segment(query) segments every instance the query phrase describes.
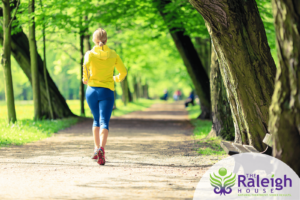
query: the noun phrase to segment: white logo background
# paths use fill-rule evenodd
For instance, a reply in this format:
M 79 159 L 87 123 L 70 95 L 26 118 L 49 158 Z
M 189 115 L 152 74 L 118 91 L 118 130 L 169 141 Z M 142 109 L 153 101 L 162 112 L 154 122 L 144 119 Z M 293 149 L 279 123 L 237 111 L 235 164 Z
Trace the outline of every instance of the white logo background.
M 220 161 L 211 167 L 203 176 L 197 186 L 194 196 L 193 200 L 205 200 L 238 199 L 261 200 L 259 199 L 270 200 L 300 200 L 300 180 L 297 174 L 287 165 L 281 161 L 273 157 L 267 155 L 256 153 L 243 153 L 231 156 Z M 262 187 L 260 184 L 260 187 L 244 187 L 241 183 L 241 187 L 238 187 L 238 175 L 245 175 L 247 174 L 254 174 L 259 175 L 259 179 L 267 178 L 270 179 L 274 174 L 274 179 L 279 178 L 283 179 L 284 175 L 285 175 L 292 180 L 292 187 L 285 187 L 281 190 L 276 190 L 276 184 L 272 187 Z M 223 167 L 227 169 L 228 176 L 231 172 L 236 174 L 236 184 L 232 188 L 232 193 L 226 195 L 226 196 L 214 193 L 214 187 L 211 186 L 210 181 L 210 174 L 213 173 L 218 174 L 219 169 Z M 259 194 L 268 195 L 266 196 L 251 196 Z M 251 195 L 249 196 L 237 196 L 242 194 Z M 242 189 L 242 192 L 238 193 L 238 189 Z M 247 189 L 251 189 L 249 193 L 246 192 Z M 255 193 L 255 189 L 258 189 L 258 193 Z M 263 188 L 267 191 L 264 193 Z M 279 196 L 281 195 L 288 195 L 286 196 Z

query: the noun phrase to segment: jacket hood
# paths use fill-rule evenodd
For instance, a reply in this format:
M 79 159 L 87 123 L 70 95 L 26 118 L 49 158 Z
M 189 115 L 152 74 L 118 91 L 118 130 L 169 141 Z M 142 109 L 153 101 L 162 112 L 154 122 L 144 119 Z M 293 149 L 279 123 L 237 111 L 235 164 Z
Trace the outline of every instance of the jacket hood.
M 94 46 L 92 50 L 92 52 L 94 55 L 96 57 L 102 60 L 105 60 L 109 58 L 111 54 L 111 49 L 106 45 L 101 46 L 103 47 L 98 46 Z

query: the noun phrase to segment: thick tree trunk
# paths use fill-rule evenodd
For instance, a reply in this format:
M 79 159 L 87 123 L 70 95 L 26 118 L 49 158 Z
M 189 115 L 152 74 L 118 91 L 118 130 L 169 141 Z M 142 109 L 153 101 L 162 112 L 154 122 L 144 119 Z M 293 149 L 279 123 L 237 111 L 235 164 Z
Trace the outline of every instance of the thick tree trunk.
M 170 33 L 176 46 L 176 47 L 180 54 L 191 78 L 195 87 L 196 94 L 197 94 L 200 100 L 201 111 L 200 119 L 211 119 L 211 111 L 210 92 L 209 79 L 207 74 L 203 66 L 196 50 L 192 42 L 190 37 L 188 35 L 184 34 L 185 30 L 181 27 L 179 31 L 175 28 L 169 28 Z M 158 8 L 161 14 L 165 21 L 169 23 L 166 18 L 166 13 L 164 13 L 165 7 L 172 2 L 169 0 L 157 0 L 159 4 L 158 3 Z
M 210 35 L 219 60 L 221 73 L 227 92 L 235 127 L 235 141 L 239 143 L 249 144 L 261 151 L 266 147 L 262 142 L 265 135 L 268 130 L 269 112 L 269 108 L 274 87 L 274 82 L 276 70 L 275 64 L 271 54 L 263 24 L 259 14 L 255 0 L 242 1 L 238 0 L 215 0 L 211 1 L 199 0 L 189 0 L 191 4 L 195 7 L 205 20 Z
M 27 37 L 23 31 L 18 33 L 11 36 L 12 40 L 11 45 L 12 54 L 25 74 L 28 78 L 32 84 L 31 70 L 30 61 L 29 42 Z M 60 118 L 74 116 L 74 115 L 70 110 L 64 98 L 61 94 L 47 71 L 47 79 L 48 81 L 50 94 L 52 98 L 52 104 L 56 106 L 53 107 L 54 117 L 56 118 Z M 47 94 L 45 84 L 43 64 L 41 57 L 37 54 L 38 64 L 38 72 L 39 78 L 40 92 L 42 103 L 41 105 L 42 115 L 49 118 L 49 110 Z M 0 35 L 0 40 L 2 46 L 3 44 L 3 33 L 1 30 Z
M 272 0 L 276 31 L 279 62 L 279 66 L 277 72 L 274 93 L 272 99 L 272 103 L 270 107 L 270 119 L 269 123 L 270 131 L 274 138 L 273 153 L 274 156 L 280 159 L 287 164 L 300 176 L 300 161 L 299 157 L 300 153 L 300 102 L 299 96 L 300 92 L 300 4 L 299 0 Z
M 13 87 L 12 75 L 11 70 L 11 22 L 10 24 L 11 18 L 11 14 L 10 1 L 8 0 L 3 0 L 3 30 L 4 34 L 3 41 L 3 45 L 2 64 L 4 72 L 5 84 L 5 94 L 7 106 L 8 116 L 8 121 L 13 123 L 17 120 L 16 116 L 15 105 Z
M 199 37 L 195 37 L 195 49 L 197 50 L 198 54 L 201 59 L 202 65 L 204 66 L 205 70 L 206 71 L 208 76 L 210 76 L 210 72 L 211 58 L 211 38 L 203 39 Z
M 80 85 L 79 95 L 80 101 L 80 112 L 81 116 L 83 116 L 85 115 L 84 102 L 85 98 L 84 91 L 84 85 L 82 81 L 83 77 L 83 72 L 82 68 L 84 61 L 84 35 L 82 31 L 80 31 L 80 74 L 81 72 Z
M 227 97 L 226 90 L 222 78 L 220 71 L 218 59 L 214 50 L 212 50 L 211 54 L 210 81 L 211 93 L 212 115 L 212 122 L 213 122 L 211 131 L 208 136 L 211 137 L 221 136 L 224 140 L 234 140 L 235 135 L 234 126 L 232 117 L 229 103 Z
M 31 68 L 32 84 L 33 97 L 34 107 L 34 120 L 41 119 L 42 116 L 41 111 L 41 106 L 40 89 L 39 80 L 38 69 L 37 54 L 37 50 L 35 34 L 35 18 L 31 16 L 29 23 L 29 39 L 30 59 Z M 29 4 L 28 11 L 29 15 L 33 14 L 34 12 L 35 5 L 35 1 L 33 0 L 29 0 Z
M 47 77 L 47 73 L 46 60 L 46 27 L 44 22 L 43 24 L 42 34 L 43 36 L 43 54 L 44 60 L 43 64 L 44 76 L 45 83 L 47 95 L 49 108 L 49 114 L 52 120 L 53 119 L 54 119 L 53 107 L 52 104 L 51 97 L 50 93 L 49 88 Z M 40 4 L 42 9 L 43 9 L 42 0 L 40 0 Z

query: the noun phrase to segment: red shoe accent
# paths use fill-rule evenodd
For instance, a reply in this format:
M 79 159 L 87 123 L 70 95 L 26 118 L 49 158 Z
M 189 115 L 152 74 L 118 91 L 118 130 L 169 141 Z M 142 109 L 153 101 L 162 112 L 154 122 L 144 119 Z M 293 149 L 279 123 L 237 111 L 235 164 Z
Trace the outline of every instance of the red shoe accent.
M 103 148 L 100 148 L 98 152 L 98 158 L 97 163 L 100 165 L 105 165 L 105 152 Z

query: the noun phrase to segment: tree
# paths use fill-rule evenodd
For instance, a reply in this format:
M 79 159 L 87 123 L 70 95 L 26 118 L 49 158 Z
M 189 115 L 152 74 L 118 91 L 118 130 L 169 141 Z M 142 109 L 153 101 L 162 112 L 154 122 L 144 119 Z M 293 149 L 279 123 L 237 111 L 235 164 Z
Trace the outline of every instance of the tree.
M 190 2 L 204 18 L 207 27 L 212 40 L 213 47 L 216 51 L 220 65 L 221 73 L 229 100 L 235 128 L 235 142 L 252 145 L 260 151 L 266 147 L 262 142 L 268 130 L 269 112 L 269 108 L 274 87 L 274 82 L 276 70 L 275 64 L 271 55 L 263 23 L 259 14 L 255 0 L 242 1 L 238 0 L 217 0 L 213 1 L 197 0 L 189 0 Z
M 234 140 L 234 129 L 233 120 L 231 115 L 230 106 L 228 101 L 225 87 L 222 78 L 220 71 L 219 64 L 216 53 L 212 49 L 211 56 L 210 79 L 211 94 L 212 114 L 212 128 L 208 136 L 211 137 L 221 136 L 224 140 Z
M 277 45 L 278 49 L 279 65 L 277 70 L 274 93 L 272 99 L 272 103 L 270 107 L 270 118 L 269 122 L 270 132 L 274 138 L 273 155 L 287 164 L 300 176 L 300 161 L 299 157 L 300 151 L 300 136 L 299 132 L 300 116 L 299 112 L 300 108 L 299 89 L 300 91 L 300 11 L 300 2 L 297 0 L 272 0 L 275 22 Z
M 200 37 L 195 37 L 195 49 L 197 50 L 198 54 L 201 59 L 202 64 L 205 69 L 206 73 L 207 71 L 208 76 L 210 76 L 210 73 L 211 57 L 212 52 L 211 47 L 211 39 L 209 38 L 204 39 Z
M 38 71 L 37 50 L 35 34 L 34 10 L 35 6 L 34 3 L 36 2 L 33 0 L 29 0 L 28 8 L 28 12 L 30 17 L 29 26 L 29 38 L 30 58 L 31 71 L 32 81 L 33 98 L 34 106 L 34 119 L 37 120 L 41 118 L 41 106 L 40 89 L 39 76 Z
M 31 83 L 32 83 L 29 46 L 29 41 L 25 33 L 21 30 L 20 32 L 11 36 L 12 41 L 11 42 L 11 46 L 12 54 L 19 65 Z M 49 88 L 50 94 L 52 98 L 52 102 L 55 106 L 53 107 L 54 117 L 57 118 L 70 117 L 74 115 L 69 108 L 64 98 L 61 94 L 47 71 L 47 77 Z M 49 113 L 49 107 L 47 103 L 47 95 L 44 76 L 43 75 L 44 73 L 43 62 L 39 54 L 37 56 L 38 70 L 40 90 L 40 93 L 42 101 L 41 107 L 42 115 L 48 117 Z M 0 32 L 0 41 L 3 46 L 3 34 L 4 33 Z
M 11 70 L 11 23 L 13 19 L 11 19 L 11 12 L 10 1 L 8 0 L 3 0 L 3 33 L 4 31 L 3 38 L 3 46 L 2 65 L 4 70 L 5 84 L 5 94 L 7 105 L 8 117 L 8 121 L 13 123 L 17 120 L 16 115 L 14 98 L 13 85 Z
M 43 43 L 43 55 L 44 59 L 43 64 L 44 77 L 46 90 L 47 94 L 49 109 L 49 114 L 52 120 L 53 119 L 54 119 L 53 107 L 52 105 L 51 96 L 50 94 L 48 81 L 47 77 L 47 73 L 46 58 L 46 26 L 44 22 L 42 26 Z M 40 0 L 40 5 L 43 11 L 43 7 L 42 0 Z
M 181 56 L 195 87 L 196 93 L 200 99 L 201 109 L 201 114 L 198 118 L 205 119 L 211 119 L 211 111 L 210 92 L 209 79 L 207 74 L 203 66 L 196 50 L 189 36 L 185 34 L 185 29 L 182 27 L 169 27 L 169 31 L 173 39 L 177 49 Z M 167 16 L 168 15 L 164 11 L 167 5 L 171 3 L 171 0 L 157 0 L 156 2 L 159 11 L 166 23 L 174 19 Z

